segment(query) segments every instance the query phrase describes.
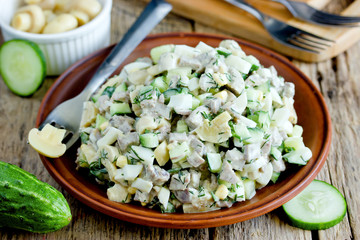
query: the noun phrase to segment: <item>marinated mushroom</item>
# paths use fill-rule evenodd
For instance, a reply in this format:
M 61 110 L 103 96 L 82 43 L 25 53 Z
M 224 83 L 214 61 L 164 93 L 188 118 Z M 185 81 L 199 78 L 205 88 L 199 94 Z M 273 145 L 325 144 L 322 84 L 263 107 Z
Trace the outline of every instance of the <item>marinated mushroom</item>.
M 28 137 L 28 141 L 31 146 L 39 153 L 48 157 L 55 158 L 62 156 L 66 150 L 66 145 L 62 143 L 64 137 L 67 130 L 56 128 L 47 123 L 41 131 L 35 128 L 30 131 Z
M 77 20 L 73 15 L 64 13 L 65 14 L 60 14 L 60 15 L 56 17 L 46 25 L 43 31 L 44 34 L 51 34 L 63 32 L 68 31 L 74 29 L 78 26 L 78 24 Z
M 67 0 L 25 0 L 26 6 L 20 8 L 13 17 L 11 25 L 18 30 L 33 33 L 43 33 L 48 34 L 65 32 L 74 29 L 87 23 L 97 16 L 101 10 L 101 4 L 96 0 L 79 0 L 75 1 Z
M 21 8 L 16 12 L 11 24 L 15 29 L 32 33 L 40 33 L 44 27 L 45 25 L 45 16 L 42 9 L 39 6 L 35 5 L 29 5 Z

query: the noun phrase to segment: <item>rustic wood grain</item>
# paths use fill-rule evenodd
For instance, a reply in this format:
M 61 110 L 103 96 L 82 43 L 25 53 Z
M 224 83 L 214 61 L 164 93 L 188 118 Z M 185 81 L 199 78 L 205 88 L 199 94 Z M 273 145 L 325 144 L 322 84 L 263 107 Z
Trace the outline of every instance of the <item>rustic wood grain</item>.
M 15 164 L 32 173 L 42 180 L 62 191 L 70 205 L 73 216 L 72 222 L 66 227 L 56 232 L 47 234 L 36 234 L 8 229 L 0 229 L 0 239 L 137 239 L 222 239 L 257 239 L 261 240 L 274 239 L 322 239 L 360 239 L 360 201 L 359 194 L 360 186 L 359 149 L 360 133 L 360 43 L 358 42 L 346 52 L 333 59 L 315 64 L 293 61 L 302 71 L 312 79 L 315 84 L 323 93 L 330 112 L 333 124 L 333 139 L 329 156 L 324 167 L 317 177 L 334 185 L 344 194 L 348 204 L 348 212 L 345 218 L 341 223 L 330 229 L 321 231 L 306 231 L 289 226 L 280 208 L 270 213 L 257 218 L 233 225 L 215 228 L 194 230 L 183 230 L 165 229 L 146 227 L 121 221 L 102 214 L 86 206 L 61 189 L 48 173 L 41 163 L 37 154 L 26 142 L 27 133 L 35 124 L 36 115 L 42 98 L 55 79 L 47 79 L 37 93 L 30 98 L 21 98 L 12 94 L 6 87 L 4 83 L 0 80 L 0 160 Z M 117 42 L 132 24 L 146 3 L 140 0 L 114 0 L 114 5 L 112 13 L 112 43 Z M 153 33 L 162 32 L 179 31 L 192 32 L 190 31 L 227 34 L 208 26 L 171 14 L 154 29 Z M 326 7 L 332 12 L 340 6 L 345 7 L 352 1 L 341 0 L 332 2 Z M 315 1 L 311 2 L 315 6 L 319 6 L 325 2 Z

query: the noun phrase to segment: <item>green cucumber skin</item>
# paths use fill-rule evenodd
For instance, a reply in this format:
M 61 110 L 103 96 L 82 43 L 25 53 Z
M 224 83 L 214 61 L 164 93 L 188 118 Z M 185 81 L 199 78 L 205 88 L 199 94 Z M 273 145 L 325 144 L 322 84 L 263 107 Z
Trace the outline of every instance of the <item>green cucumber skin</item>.
M 306 230 L 324 230 L 332 227 L 341 222 L 345 216 L 347 212 L 347 203 L 344 197 L 343 199 L 345 208 L 344 212 L 341 216 L 341 217 L 332 221 L 325 222 L 321 223 L 314 223 L 306 222 L 306 223 L 290 215 L 286 210 L 286 206 L 284 204 L 282 207 L 288 218 L 292 226 Z M 323 181 L 315 179 L 313 181 L 321 182 L 327 184 L 331 186 L 330 184 L 324 181 Z M 342 195 L 338 189 L 334 187 L 339 194 Z
M 4 77 L 4 73 L 1 70 L 1 66 L 0 69 L 0 75 L 3 76 L 3 80 L 12 92 L 19 96 L 26 98 L 30 97 L 41 88 L 44 82 L 47 72 L 46 73 L 47 69 L 46 59 L 42 51 L 39 46 L 35 43 L 31 41 L 24 39 L 14 39 L 4 43 L 0 48 L 1 53 L 1 49 L 5 47 L 9 44 L 18 42 L 23 43 L 25 42 L 34 49 L 36 53 L 41 60 L 41 64 L 43 69 L 41 76 L 41 80 L 36 87 L 36 90 L 34 87 L 34 90 L 28 93 L 20 93 L 15 89 L 9 87 L 11 85 L 7 82 L 11 81 Z
M 46 183 L 39 180 L 33 175 L 14 165 L 0 161 L 0 226 L 4 227 L 20 229 L 32 232 L 41 233 L 53 232 L 69 224 L 72 218 L 71 212 L 68 204 L 62 193 L 61 193 L 53 187 Z

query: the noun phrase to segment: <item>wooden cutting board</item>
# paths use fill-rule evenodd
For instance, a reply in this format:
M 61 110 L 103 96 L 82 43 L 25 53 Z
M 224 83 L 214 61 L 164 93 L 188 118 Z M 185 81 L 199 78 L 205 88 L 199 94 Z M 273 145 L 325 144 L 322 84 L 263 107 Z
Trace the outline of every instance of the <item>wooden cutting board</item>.
M 251 4 L 258 9 L 267 14 L 291 25 L 312 33 L 313 33 L 335 41 L 318 54 L 302 51 L 285 46 L 279 43 L 271 37 L 258 20 L 246 12 L 222 0 L 168 0 L 174 7 L 173 11 L 178 14 L 210 26 L 230 33 L 238 37 L 254 42 L 272 49 L 285 55 L 301 60 L 309 62 L 317 62 L 331 58 L 339 54 L 347 49 L 360 39 L 360 27 L 343 28 L 335 27 L 325 27 L 311 24 L 295 19 L 281 4 L 267 0 L 246 0 Z M 360 0 L 356 0 L 340 14 L 346 16 L 360 16 Z M 316 8 L 321 9 L 332 0 L 301 0 Z

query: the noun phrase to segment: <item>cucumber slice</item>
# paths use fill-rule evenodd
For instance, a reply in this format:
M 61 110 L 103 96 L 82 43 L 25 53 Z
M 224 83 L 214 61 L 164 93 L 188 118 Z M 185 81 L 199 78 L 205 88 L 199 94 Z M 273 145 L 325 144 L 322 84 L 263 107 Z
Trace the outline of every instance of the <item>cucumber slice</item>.
M 323 181 L 315 180 L 293 199 L 283 205 L 283 208 L 290 220 L 293 226 L 308 230 L 320 230 L 329 228 L 341 222 L 345 215 L 347 210 L 347 206 L 346 201 L 342 194 L 333 186 Z
M 154 148 L 158 146 L 159 144 L 159 142 L 157 134 L 153 133 L 145 133 L 140 135 L 140 142 L 143 147 L 152 148 Z
M 132 113 L 131 109 L 128 103 L 114 103 L 110 106 L 110 110 L 111 116 L 112 116 L 120 114 L 127 114 Z
M 184 133 L 185 131 L 185 133 L 189 132 L 188 127 L 185 121 L 186 120 L 180 120 L 177 122 L 176 131 L 176 132 L 180 133 Z
M 26 97 L 35 93 L 39 88 L 43 82 L 46 75 L 46 63 L 45 58 L 40 48 L 35 43 L 25 40 L 16 39 L 7 42 L 2 45 L 0 49 L 0 73 L 5 83 L 10 90 L 17 95 Z
M 207 153 L 207 159 L 209 166 L 209 167 L 210 172 L 216 173 L 220 172 L 222 165 L 221 155 L 217 153 Z
M 161 93 L 165 92 L 168 88 L 168 85 L 164 76 L 160 76 L 160 77 L 155 78 L 151 84 L 154 87 L 158 88 Z

